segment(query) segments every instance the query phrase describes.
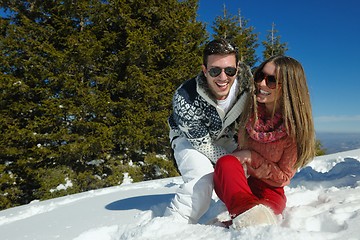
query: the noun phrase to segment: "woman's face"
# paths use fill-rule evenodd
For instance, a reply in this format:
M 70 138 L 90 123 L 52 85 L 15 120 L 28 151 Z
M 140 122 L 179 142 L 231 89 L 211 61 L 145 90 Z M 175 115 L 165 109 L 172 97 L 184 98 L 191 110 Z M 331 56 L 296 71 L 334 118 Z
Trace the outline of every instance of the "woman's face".
M 282 93 L 280 91 L 281 85 L 275 85 L 275 88 L 271 88 L 267 85 L 270 85 L 269 80 L 270 78 L 275 76 L 275 70 L 276 68 L 274 63 L 273 62 L 269 62 L 264 65 L 264 66 L 262 71 L 263 75 L 262 79 L 258 79 L 255 84 L 256 84 L 256 98 L 259 103 L 264 103 L 268 112 L 272 112 L 273 111 L 276 98 Z

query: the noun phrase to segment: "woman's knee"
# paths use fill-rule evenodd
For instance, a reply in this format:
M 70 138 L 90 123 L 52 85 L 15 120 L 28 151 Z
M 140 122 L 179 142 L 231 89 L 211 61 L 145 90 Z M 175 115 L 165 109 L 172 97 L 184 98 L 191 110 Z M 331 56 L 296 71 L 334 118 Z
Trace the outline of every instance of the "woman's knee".
M 235 156 L 231 155 L 225 155 L 218 159 L 217 163 L 216 163 L 215 167 L 223 167 L 232 166 L 232 165 L 240 163 L 238 159 Z
M 235 156 L 231 155 L 225 155 L 218 160 L 215 166 L 215 174 L 219 174 L 221 172 L 225 172 L 230 173 L 228 172 L 237 173 L 241 173 L 245 174 L 243 165 L 241 163 Z

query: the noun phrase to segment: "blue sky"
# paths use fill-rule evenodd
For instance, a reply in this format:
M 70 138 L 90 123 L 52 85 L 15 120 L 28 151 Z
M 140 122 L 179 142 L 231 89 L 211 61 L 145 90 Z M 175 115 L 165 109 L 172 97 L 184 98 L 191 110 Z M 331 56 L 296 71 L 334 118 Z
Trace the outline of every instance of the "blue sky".
M 249 0 L 242 1 L 238 0 L 200 0 L 200 5 L 198 13 L 198 19 L 207 23 L 209 32 L 216 16 L 222 16 L 224 3 L 229 13 L 236 15 L 241 9 L 241 14 L 248 22 L 247 26 L 255 26 L 255 33 L 259 33 L 259 41 L 265 40 L 267 32 L 274 21 L 282 42 L 287 42 L 289 49 L 286 54 L 296 59 L 302 63 L 306 73 L 311 97 L 315 127 L 318 132 L 360 132 L 360 73 L 360 1 L 356 0 L 331 1 L 325 0 L 305 0 L 299 1 L 279 0 L 273 1 L 259 0 L 255 1 Z M 261 56 L 261 48 L 258 48 L 258 56 Z

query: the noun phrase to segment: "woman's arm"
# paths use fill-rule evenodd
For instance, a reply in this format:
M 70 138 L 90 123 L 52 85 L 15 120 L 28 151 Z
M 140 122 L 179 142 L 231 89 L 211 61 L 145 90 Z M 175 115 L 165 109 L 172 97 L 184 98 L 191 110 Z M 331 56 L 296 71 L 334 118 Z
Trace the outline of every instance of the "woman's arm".
M 283 142 L 278 144 L 276 151 L 282 151 L 281 157 L 279 161 L 275 162 L 270 159 L 265 158 L 263 155 L 271 155 L 271 152 L 267 154 L 261 154 L 256 151 L 252 150 L 242 150 L 234 152 L 233 155 L 237 157 L 239 161 L 246 164 L 247 168 L 247 173 L 251 176 L 258 178 L 272 186 L 281 187 L 289 184 L 290 180 L 294 175 L 296 171 L 293 166 L 294 166 L 297 160 L 297 147 L 295 142 L 289 138 L 289 140 Z

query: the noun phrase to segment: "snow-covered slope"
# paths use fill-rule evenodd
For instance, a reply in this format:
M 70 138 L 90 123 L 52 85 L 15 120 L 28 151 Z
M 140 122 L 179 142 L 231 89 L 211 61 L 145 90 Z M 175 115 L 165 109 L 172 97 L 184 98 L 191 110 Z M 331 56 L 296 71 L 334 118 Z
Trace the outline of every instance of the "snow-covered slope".
M 0 239 L 7 240 L 42 239 L 46 240 L 57 239 L 96 240 L 131 239 L 236 239 L 277 239 L 287 239 L 291 236 L 292 240 L 299 239 L 360 239 L 360 149 L 318 157 L 307 167 L 296 174 L 290 186 L 285 188 L 288 199 L 287 207 L 284 213 L 284 220 L 278 226 L 260 226 L 246 228 L 238 231 L 202 224 L 191 225 L 175 222 L 161 216 L 166 206 L 170 201 L 177 187 L 182 181 L 180 177 L 172 178 L 129 184 L 77 194 L 41 202 L 37 201 L 27 205 L 0 211 Z M 222 204 L 214 195 L 214 200 L 209 211 L 201 220 L 203 224 L 224 208 Z

